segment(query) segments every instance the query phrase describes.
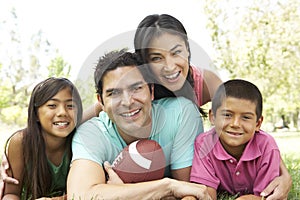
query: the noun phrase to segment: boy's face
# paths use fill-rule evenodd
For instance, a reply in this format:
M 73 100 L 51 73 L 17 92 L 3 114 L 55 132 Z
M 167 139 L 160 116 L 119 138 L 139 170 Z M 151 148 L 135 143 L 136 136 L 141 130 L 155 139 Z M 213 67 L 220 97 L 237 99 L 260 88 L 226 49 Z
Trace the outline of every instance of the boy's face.
M 256 109 L 256 104 L 248 100 L 231 97 L 226 97 L 223 101 L 221 105 L 217 110 L 215 116 L 210 111 L 210 119 L 211 123 L 215 126 L 216 132 L 219 134 L 220 140 L 223 146 L 229 153 L 233 154 L 237 154 L 242 153 L 246 144 L 260 128 L 261 124 L 263 120 L 263 117 L 257 120 Z
M 103 78 L 103 92 L 102 96 L 103 104 L 103 110 L 107 113 L 109 117 L 117 126 L 119 132 L 123 137 L 127 137 L 142 138 L 147 136 L 140 135 L 139 129 L 151 125 L 151 104 L 153 97 L 148 86 L 138 68 L 134 66 L 126 66 L 124 67 L 118 67 L 117 69 L 107 72 Z

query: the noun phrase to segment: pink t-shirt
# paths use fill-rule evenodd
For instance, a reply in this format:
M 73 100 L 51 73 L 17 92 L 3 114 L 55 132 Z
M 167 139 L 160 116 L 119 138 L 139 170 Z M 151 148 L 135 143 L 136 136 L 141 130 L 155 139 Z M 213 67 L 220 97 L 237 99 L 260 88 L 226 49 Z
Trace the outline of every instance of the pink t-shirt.
M 209 131 L 198 136 L 195 141 L 195 150 L 191 173 L 190 181 L 199 183 L 214 188 L 219 192 L 226 191 L 232 194 L 250 194 L 259 195 L 262 191 L 275 177 L 279 176 L 280 170 L 280 153 L 275 141 L 272 136 L 262 131 L 255 133 L 253 138 L 248 143 L 243 153 L 242 157 L 238 161 L 233 157 L 227 153 L 220 142 L 219 138 L 214 128 Z
M 191 66 L 193 74 L 194 84 L 194 90 L 197 100 L 198 107 L 199 106 L 203 105 L 202 104 L 203 82 L 203 70 L 192 65 Z

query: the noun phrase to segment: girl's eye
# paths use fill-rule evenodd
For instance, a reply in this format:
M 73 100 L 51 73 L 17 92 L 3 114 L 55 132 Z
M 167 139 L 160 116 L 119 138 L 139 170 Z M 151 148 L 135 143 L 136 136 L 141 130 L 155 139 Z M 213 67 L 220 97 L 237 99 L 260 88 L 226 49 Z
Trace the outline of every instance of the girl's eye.
M 71 109 L 75 109 L 76 108 L 76 104 L 69 104 L 68 103 L 67 108 Z
M 48 104 L 47 107 L 50 107 L 48 108 L 52 109 L 56 108 L 56 105 L 54 104 Z

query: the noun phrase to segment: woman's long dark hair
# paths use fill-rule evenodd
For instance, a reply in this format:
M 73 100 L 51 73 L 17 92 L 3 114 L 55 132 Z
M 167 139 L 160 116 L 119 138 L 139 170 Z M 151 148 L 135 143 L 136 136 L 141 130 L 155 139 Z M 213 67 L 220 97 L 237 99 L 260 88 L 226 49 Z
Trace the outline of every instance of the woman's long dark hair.
M 43 136 L 41 124 L 39 123 L 38 112 L 38 108 L 44 104 L 54 96 L 60 91 L 65 88 L 69 88 L 73 98 L 76 104 L 78 109 L 77 116 L 77 124 L 81 121 L 82 115 L 82 102 L 78 91 L 74 85 L 68 79 L 62 78 L 55 78 L 51 77 L 43 81 L 34 87 L 31 97 L 28 108 L 28 114 L 27 127 L 22 130 L 23 134 L 23 149 L 24 163 L 26 163 L 24 173 L 23 183 L 26 187 L 25 195 L 27 200 L 28 198 L 35 199 L 46 195 L 49 191 L 52 184 L 52 178 L 51 173 L 46 154 L 46 150 L 45 141 Z M 67 137 L 66 145 L 68 145 L 67 150 L 70 160 L 72 156 L 71 145 L 71 141 L 73 136 L 76 128 Z
M 167 33 L 180 36 L 184 41 L 186 46 L 189 53 L 188 62 L 190 66 L 190 63 L 191 53 L 187 33 L 183 25 L 179 20 L 172 16 L 167 14 L 163 14 L 159 15 L 157 14 L 146 16 L 139 24 L 135 34 L 134 41 L 134 45 L 136 53 L 139 54 L 145 63 L 148 63 L 148 59 L 149 45 L 153 39 L 160 36 L 165 33 Z M 155 99 L 166 97 L 183 96 L 191 100 L 197 104 L 202 115 L 207 115 L 200 107 L 197 103 L 197 101 L 194 89 L 194 82 L 192 69 L 193 68 L 189 67 L 189 69 L 186 80 L 183 86 L 180 90 L 176 91 L 171 91 L 159 83 L 156 77 L 153 75 L 153 81 L 155 84 L 155 88 L 154 93 Z M 148 67 L 149 73 L 153 74 L 151 68 L 152 67 Z

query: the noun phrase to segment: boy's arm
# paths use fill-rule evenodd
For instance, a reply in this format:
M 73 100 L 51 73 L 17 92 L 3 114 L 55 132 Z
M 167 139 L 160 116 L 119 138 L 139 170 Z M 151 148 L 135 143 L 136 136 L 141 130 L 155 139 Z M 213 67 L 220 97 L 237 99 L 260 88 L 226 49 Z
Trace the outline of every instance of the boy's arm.
M 270 200 L 287 199 L 289 191 L 290 191 L 292 184 L 292 180 L 290 175 L 282 159 L 281 158 L 280 165 L 280 174 L 282 174 L 278 177 L 277 177 L 271 181 L 269 185 L 265 188 L 261 194 L 261 196 L 268 196 L 266 199 L 266 200 Z M 270 196 L 267 195 L 271 194 Z M 270 193 L 274 192 L 273 193 L 273 194 Z
M 140 183 L 130 184 L 106 184 L 105 179 L 105 174 L 103 169 L 100 165 L 95 162 L 83 159 L 79 159 L 72 162 L 72 165 L 68 176 L 67 187 L 68 199 L 131 199 L 159 199 L 165 197 L 171 196 L 175 196 L 179 198 L 190 195 L 198 198 L 199 199 L 210 199 L 205 186 L 181 181 L 177 181 L 173 179 L 166 178 L 155 181 L 144 182 Z M 113 170 L 110 167 L 109 170 Z

